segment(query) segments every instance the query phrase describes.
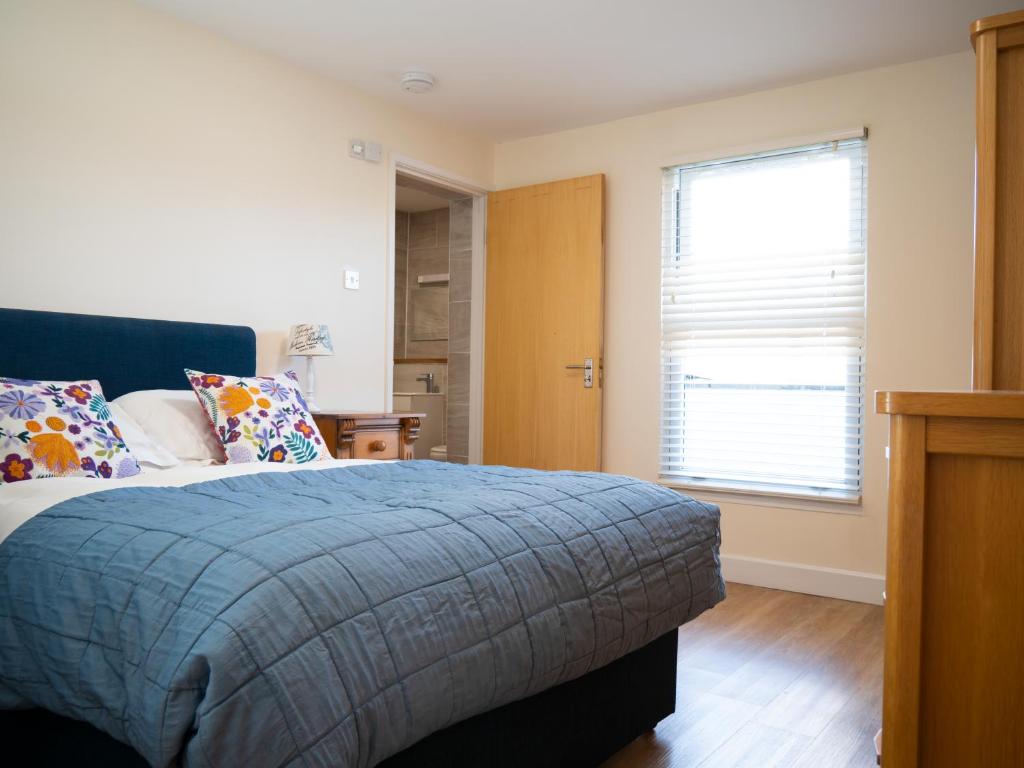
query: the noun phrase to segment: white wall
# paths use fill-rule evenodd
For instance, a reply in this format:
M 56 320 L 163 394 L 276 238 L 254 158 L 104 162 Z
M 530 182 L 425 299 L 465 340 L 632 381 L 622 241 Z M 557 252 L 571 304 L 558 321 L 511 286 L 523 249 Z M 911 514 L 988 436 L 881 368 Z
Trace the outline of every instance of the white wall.
M 890 388 L 966 388 L 970 382 L 973 144 L 973 57 L 965 53 L 641 116 L 592 127 L 498 145 L 495 160 L 495 187 L 503 188 L 598 172 L 607 173 L 605 407 L 604 468 L 653 480 L 658 472 L 659 376 L 660 168 L 700 155 L 731 155 L 738 149 L 864 125 L 869 126 L 869 208 L 867 390 Z M 884 570 L 887 423 L 867 402 L 864 503 L 856 515 L 800 509 L 798 504 L 723 502 L 723 551 L 729 555 L 881 574 Z
M 870 127 L 868 389 L 965 387 L 969 385 L 973 142 L 973 59 L 966 53 L 627 119 L 498 146 L 407 112 L 126 0 L 4 0 L 0 5 L 0 306 L 249 324 L 257 329 L 261 372 L 283 366 L 284 333 L 293 321 L 311 320 L 331 325 L 339 354 L 319 362 L 321 405 L 373 409 L 386 407 L 387 159 L 376 166 L 347 158 L 348 137 L 380 140 L 387 151 L 409 156 L 487 185 L 506 187 L 602 171 L 608 175 L 605 439 L 605 469 L 653 479 L 657 476 L 660 167 L 692 157 L 865 124 Z M 864 503 L 859 515 L 812 511 L 787 506 L 724 502 L 724 552 L 736 556 L 881 573 L 884 565 L 886 423 L 869 414 Z M 361 271 L 360 292 L 340 290 L 343 267 Z
M 411 157 L 485 184 L 491 180 L 493 143 L 376 101 L 356 91 L 126 0 L 4 0 L 0 5 L 0 306 L 243 324 L 256 328 L 260 371 L 273 372 L 286 363 L 283 340 L 290 323 L 307 320 L 330 324 L 338 355 L 318 360 L 319 403 L 357 409 L 386 409 L 386 284 L 388 157 L 374 165 L 347 157 L 347 139 L 357 137 L 382 142 L 386 151 Z M 343 267 L 361 271 L 361 291 L 341 290 Z

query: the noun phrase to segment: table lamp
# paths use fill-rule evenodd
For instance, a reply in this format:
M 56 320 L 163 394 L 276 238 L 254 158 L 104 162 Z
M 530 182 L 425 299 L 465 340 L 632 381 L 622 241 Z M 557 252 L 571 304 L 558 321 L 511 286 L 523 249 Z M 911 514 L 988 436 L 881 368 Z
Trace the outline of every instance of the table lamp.
M 319 412 L 319 407 L 315 402 L 315 380 L 314 357 L 333 355 L 334 351 L 327 325 L 308 323 L 301 323 L 292 326 L 289 333 L 288 354 L 298 356 L 306 356 L 307 360 L 306 392 L 305 399 L 310 412 Z

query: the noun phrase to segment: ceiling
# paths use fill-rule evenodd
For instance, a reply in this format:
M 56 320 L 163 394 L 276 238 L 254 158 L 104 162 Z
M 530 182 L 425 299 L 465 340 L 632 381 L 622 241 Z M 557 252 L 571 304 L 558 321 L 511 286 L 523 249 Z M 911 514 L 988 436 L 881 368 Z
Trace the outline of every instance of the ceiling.
M 449 207 L 452 201 L 467 198 L 465 193 L 456 191 L 408 174 L 397 172 L 395 180 L 396 184 L 396 210 L 412 213 Z
M 969 49 L 968 25 L 973 19 L 1018 8 L 1022 0 L 599 0 L 435 0 L 431 2 L 395 0 L 139 0 L 334 77 L 367 92 L 500 141 L 571 128 L 651 111 Z M 428 95 L 404 93 L 397 83 L 402 71 L 424 69 L 437 77 L 437 88 Z
M 422 190 L 398 185 L 396 191 L 395 205 L 396 210 L 411 213 L 440 209 L 449 207 L 449 200 Z

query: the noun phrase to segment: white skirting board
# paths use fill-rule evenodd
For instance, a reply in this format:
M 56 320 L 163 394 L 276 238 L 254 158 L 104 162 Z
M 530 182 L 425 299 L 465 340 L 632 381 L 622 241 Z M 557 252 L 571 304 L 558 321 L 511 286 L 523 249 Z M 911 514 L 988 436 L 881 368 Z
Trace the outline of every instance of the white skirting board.
M 884 576 L 875 574 L 731 555 L 721 555 L 723 575 L 727 581 L 789 591 L 881 605 L 884 586 Z

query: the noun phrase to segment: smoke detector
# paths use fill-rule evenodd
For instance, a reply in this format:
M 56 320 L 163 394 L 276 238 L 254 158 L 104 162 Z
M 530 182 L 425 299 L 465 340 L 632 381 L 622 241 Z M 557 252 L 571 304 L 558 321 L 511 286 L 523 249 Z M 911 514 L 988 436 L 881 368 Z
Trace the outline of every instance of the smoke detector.
M 400 81 L 403 89 L 408 92 L 416 94 L 427 93 L 433 89 L 435 82 L 433 75 L 420 71 L 410 71 L 403 74 Z

